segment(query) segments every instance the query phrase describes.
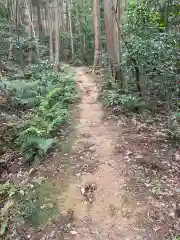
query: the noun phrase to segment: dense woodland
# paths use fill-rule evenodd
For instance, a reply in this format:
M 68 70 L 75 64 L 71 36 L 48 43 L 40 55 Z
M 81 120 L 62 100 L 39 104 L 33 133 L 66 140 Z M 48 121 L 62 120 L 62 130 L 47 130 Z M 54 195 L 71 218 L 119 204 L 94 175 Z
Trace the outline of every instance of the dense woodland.
M 23 188 L 15 181 L 9 180 L 9 174 L 17 174 L 22 165 L 29 169 L 32 165 L 40 163 L 45 156 L 58 145 L 58 140 L 63 134 L 63 129 L 67 127 L 71 108 L 79 100 L 75 82 L 75 74 L 67 71 L 67 64 L 74 67 L 81 66 L 89 66 L 93 76 L 101 75 L 104 80 L 101 97 L 104 104 L 112 109 L 115 114 L 139 114 L 145 119 L 151 116 L 163 115 L 167 126 L 163 132 L 157 132 L 158 137 L 166 137 L 179 147 L 180 135 L 180 50 L 180 4 L 178 0 L 92 0 L 0 0 L 0 7 L 0 132 L 0 205 L 3 210 L 1 216 L 1 236 L 6 235 L 15 215 L 19 219 L 32 220 L 33 208 L 25 197 L 29 190 L 29 185 Z M 15 194 L 21 204 L 16 206 L 18 214 L 8 211 L 15 205 L 14 198 Z

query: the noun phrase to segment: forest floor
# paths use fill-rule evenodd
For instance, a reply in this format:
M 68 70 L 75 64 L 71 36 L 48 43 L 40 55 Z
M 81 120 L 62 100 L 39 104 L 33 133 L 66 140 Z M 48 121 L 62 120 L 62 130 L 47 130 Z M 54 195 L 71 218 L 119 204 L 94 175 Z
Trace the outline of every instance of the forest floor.
M 150 123 L 146 125 L 136 118 L 121 115 L 117 117 L 107 110 L 104 110 L 99 98 L 101 88 L 98 83 L 100 77 L 94 77 L 86 73 L 87 68 L 77 68 L 76 78 L 77 84 L 81 91 L 81 100 L 77 109 L 74 110 L 77 120 L 75 130 L 70 136 L 72 148 L 69 153 L 57 153 L 48 159 L 40 166 L 39 174 L 46 175 L 53 185 L 61 190 L 56 195 L 57 205 L 61 215 L 49 224 L 45 228 L 38 231 L 29 231 L 29 235 L 21 239 L 36 239 L 49 240 L 53 239 L 96 240 L 127 240 L 144 239 L 155 240 L 174 239 L 168 237 L 171 229 L 173 236 L 177 236 L 180 231 L 180 224 L 177 206 L 174 196 L 174 189 L 178 188 L 178 179 L 180 176 L 180 168 L 178 161 L 179 156 L 177 152 L 172 152 L 172 148 L 167 144 L 167 140 L 157 134 L 157 126 L 162 128 L 160 120 L 155 121 L 156 126 Z M 172 163 L 172 154 L 175 159 Z

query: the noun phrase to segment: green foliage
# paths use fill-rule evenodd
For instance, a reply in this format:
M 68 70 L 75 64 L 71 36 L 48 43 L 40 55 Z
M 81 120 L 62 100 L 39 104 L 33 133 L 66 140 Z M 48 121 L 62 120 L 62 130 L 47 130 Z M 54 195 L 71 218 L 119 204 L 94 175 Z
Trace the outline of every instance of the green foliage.
M 17 193 L 21 191 L 19 186 L 16 186 L 8 182 L 4 183 L 1 183 L 0 186 L 0 203 L 1 207 L 0 218 L 1 225 L 0 230 L 0 236 L 2 236 L 5 234 L 8 224 L 9 219 L 11 219 L 12 211 L 13 208 L 15 204 L 14 200 Z
M 17 221 L 23 221 L 28 222 L 35 226 L 42 226 L 46 224 L 47 222 L 59 214 L 58 210 L 57 205 L 54 199 L 53 198 L 53 189 L 52 191 L 53 186 L 46 183 L 42 183 L 41 185 L 34 186 L 32 189 L 28 188 L 25 193 L 24 196 L 20 195 L 17 199 L 19 203 L 18 212 L 19 210 L 18 217 Z
M 145 108 L 145 104 L 144 101 L 141 100 L 141 98 L 134 94 L 135 95 L 128 93 L 130 94 L 122 94 L 121 91 L 111 90 L 105 90 L 103 96 L 104 94 L 103 98 L 105 103 L 106 104 L 110 106 L 120 106 L 125 110 L 127 110 L 135 112 L 139 111 L 140 108 L 144 106 Z
M 9 36 L 8 32 L 7 28 L 8 29 L 9 14 L 7 9 L 5 5 L 6 4 L 1 2 L 0 5 L 0 23 L 1 21 L 0 28 L 0 40 L 1 38 L 0 45 L 0 54 L 1 58 L 5 58 L 3 57 L 6 56 L 7 53 L 5 52 L 8 50 L 9 44 L 7 40 Z
M 170 138 L 174 139 L 179 141 L 180 139 L 180 113 L 178 112 L 174 112 L 176 113 L 172 113 L 169 117 L 168 125 L 169 135 Z
M 3 199 L 9 197 L 7 198 L 12 198 L 10 197 L 14 196 L 18 189 L 13 185 L 8 182 L 7 182 L 3 184 L 0 184 L 0 199 L 3 200 Z
M 180 240 L 180 236 L 172 236 L 171 240 Z
M 107 106 L 119 106 L 123 108 L 125 110 L 136 112 L 140 110 L 140 108 L 145 107 L 145 103 L 138 95 L 138 94 L 131 92 L 126 92 L 119 88 L 119 85 L 112 80 L 114 79 L 108 79 L 106 83 L 105 84 L 102 94 L 102 98 L 104 102 Z
M 0 235 L 4 235 L 9 224 L 9 222 L 15 221 L 19 223 L 26 222 L 28 221 L 31 224 L 37 226 L 46 224 L 49 220 L 55 217 L 58 213 L 58 209 L 55 201 L 53 187 L 51 184 L 44 182 L 44 179 L 36 179 L 37 183 L 34 184 L 18 185 L 7 183 L 0 184 L 1 213 L 0 220 L 1 222 Z
M 44 156 L 51 147 L 56 143 L 56 139 L 54 138 L 54 134 L 60 126 L 64 125 L 68 119 L 68 110 L 70 105 L 73 104 L 76 98 L 76 89 L 73 74 L 69 75 L 64 71 L 63 63 L 61 66 L 62 71 L 58 74 L 54 73 L 53 66 L 46 61 L 35 65 L 27 66 L 26 73 L 31 78 L 27 79 L 1 79 L 0 88 L 7 93 L 9 106 L 15 108 L 27 111 L 23 118 L 22 122 L 14 128 L 14 145 L 19 148 L 26 158 L 29 163 Z M 30 111 L 26 110 L 30 109 Z
M 142 1 L 138 3 L 132 1 L 128 6 L 124 13 L 123 30 L 126 43 L 121 42 L 121 67 L 124 79 L 123 83 L 112 87 L 112 81 L 109 85 L 109 79 L 108 81 L 109 87 L 104 91 L 104 98 L 109 105 L 120 105 L 132 112 L 137 109 L 146 109 L 152 111 L 153 115 L 162 105 L 165 102 L 169 112 L 179 112 L 180 85 L 179 84 L 180 75 L 179 54 L 179 47 L 180 37 L 178 28 L 176 23 L 179 16 L 180 5 L 176 2 L 159 4 L 159 1 L 154 2 L 146 1 Z M 176 128 L 169 123 L 169 133 L 171 137 L 180 139 L 179 123 L 178 120 Z M 136 60 L 137 65 L 139 72 L 139 77 L 138 79 L 142 89 L 141 99 L 137 85 L 137 75 L 136 75 L 134 63 L 132 59 Z M 106 56 L 104 54 L 103 61 L 106 66 Z M 172 124 L 171 117 L 173 116 L 169 116 Z

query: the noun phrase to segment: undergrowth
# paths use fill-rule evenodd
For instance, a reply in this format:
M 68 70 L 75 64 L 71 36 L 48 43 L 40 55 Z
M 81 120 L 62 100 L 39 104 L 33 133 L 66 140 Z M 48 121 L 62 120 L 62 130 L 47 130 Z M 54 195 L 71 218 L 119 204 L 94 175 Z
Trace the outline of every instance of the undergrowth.
M 76 93 L 75 83 L 73 74 L 67 74 L 64 69 L 62 64 L 60 73 L 58 74 L 54 72 L 52 65 L 47 62 L 43 62 L 37 65 L 32 65 L 26 68 L 26 72 L 24 75 L 24 79 L 18 79 L 18 75 L 11 77 L 1 78 L 0 83 L 1 97 L 0 102 L 0 106 L 6 117 L 16 111 L 16 116 L 15 121 L 10 120 L 6 125 L 13 125 L 13 130 L 9 140 L 13 148 L 19 149 L 22 153 L 26 162 L 31 163 L 38 159 L 42 158 L 56 142 L 56 132 L 60 130 L 61 126 L 65 124 L 69 117 L 68 113 L 70 105 L 73 104 L 77 96 Z
M 57 216 L 58 216 L 59 212 L 55 199 L 56 189 L 54 189 L 52 185 L 44 181 L 44 179 L 38 179 L 39 182 L 35 182 L 27 184 L 20 183 L 19 185 L 10 183 L 8 182 L 0 185 L 0 194 L 1 204 L 3 207 L 1 210 L 1 215 L 0 236 L 3 236 L 11 225 L 12 223 L 17 224 L 29 223 L 33 226 L 44 226 L 48 222 Z
M 132 89 L 129 87 L 128 91 L 126 91 L 120 87 L 118 83 L 112 78 L 107 78 L 105 80 L 101 95 L 101 98 L 105 106 L 112 108 L 114 113 L 120 114 L 121 113 L 125 113 L 132 114 L 130 113 L 140 114 L 145 119 L 148 117 L 154 117 L 158 114 L 161 114 L 162 107 L 166 102 L 159 99 L 159 102 L 158 100 L 154 101 L 152 100 L 151 96 L 140 97 L 138 93 L 132 88 Z M 180 139 L 180 116 L 179 109 L 178 107 L 174 105 L 171 110 L 167 109 L 164 111 L 162 113 L 167 115 L 167 120 L 168 118 L 166 133 L 168 138 L 173 141 L 179 143 Z
M 125 110 L 131 112 L 139 112 L 144 108 L 148 108 L 148 107 L 144 101 L 139 96 L 136 92 L 130 91 L 125 91 L 120 88 L 119 87 L 118 83 L 115 82 L 114 79 L 110 78 L 108 78 L 106 82 L 104 84 L 103 90 L 101 96 L 102 99 L 105 105 L 109 107 L 114 107 L 118 106 L 123 110 Z
M 41 62 L 39 64 L 28 66 L 23 73 L 19 72 L 17 75 L 2 77 L 0 79 L 0 129 L 1 133 L 0 140 L 0 203 L 1 210 L 0 221 L 0 236 L 4 236 L 12 225 L 17 224 L 29 223 L 35 226 L 42 226 L 58 215 L 58 209 L 55 201 L 56 197 L 50 195 L 54 194 L 54 186 L 48 186 L 48 182 L 43 182 L 34 183 L 35 177 L 31 180 L 30 173 L 27 168 L 22 171 L 19 176 L 13 177 L 9 177 L 8 167 L 16 164 L 22 167 L 22 163 L 31 165 L 39 162 L 50 150 L 54 148 L 60 137 L 70 117 L 69 112 L 71 107 L 77 99 L 78 95 L 76 91 L 76 87 L 73 73 L 69 74 L 61 63 L 61 68 L 58 74 L 54 72 L 54 66 L 47 62 Z M 26 181 L 21 181 L 21 176 L 25 176 Z M 18 154 L 13 156 L 16 151 Z M 8 178 L 5 177 L 8 173 Z

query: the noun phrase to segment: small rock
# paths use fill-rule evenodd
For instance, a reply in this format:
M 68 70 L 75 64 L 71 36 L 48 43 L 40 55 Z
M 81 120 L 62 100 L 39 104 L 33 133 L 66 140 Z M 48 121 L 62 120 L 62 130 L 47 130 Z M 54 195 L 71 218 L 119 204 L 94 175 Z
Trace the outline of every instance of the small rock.
M 81 137 L 88 138 L 92 135 L 90 133 L 86 132 L 85 132 L 81 134 L 83 136 Z
M 42 204 L 41 209 L 53 208 L 53 204 L 52 203 L 48 203 L 43 205 Z
M 136 160 L 140 160 L 143 159 L 143 156 L 141 155 L 137 155 L 134 157 Z
M 29 170 L 29 175 L 33 174 L 36 170 L 34 167 Z
M 153 228 L 154 232 L 156 232 L 161 228 L 158 226 L 156 226 Z
M 124 152 L 124 148 L 123 145 L 117 144 L 116 144 L 114 148 L 115 153 L 123 153 Z
M 178 161 L 180 160 L 180 154 L 176 152 L 175 155 L 175 160 Z
M 167 135 L 165 133 L 158 131 L 154 133 L 155 136 L 161 138 L 167 138 Z
M 138 126 L 137 129 L 138 131 L 142 131 L 149 130 L 147 126 L 145 125 L 147 124 L 142 124 Z
M 93 146 L 89 148 L 90 153 L 91 152 L 95 152 L 96 151 L 95 146 L 94 148 Z
M 84 196 L 86 192 L 85 189 L 85 187 L 81 187 L 80 190 L 81 194 Z
M 19 165 L 15 163 L 13 165 L 9 167 L 9 172 L 12 173 L 18 173 L 19 169 L 20 169 L 20 165 Z
M 81 176 L 81 173 L 76 173 L 76 176 L 79 177 Z
M 52 238 L 54 237 L 56 232 L 54 230 L 50 233 L 49 237 Z
M 161 132 L 167 134 L 169 133 L 169 129 L 161 129 Z
M 154 120 L 152 119 L 148 119 L 144 121 L 147 123 L 149 123 L 149 124 L 154 122 Z
M 71 226 L 71 224 L 69 222 L 67 225 L 67 228 L 70 228 Z
M 79 233 L 77 231 L 73 230 L 72 230 L 69 232 L 73 235 L 77 235 Z

